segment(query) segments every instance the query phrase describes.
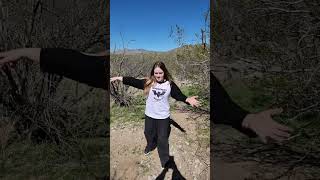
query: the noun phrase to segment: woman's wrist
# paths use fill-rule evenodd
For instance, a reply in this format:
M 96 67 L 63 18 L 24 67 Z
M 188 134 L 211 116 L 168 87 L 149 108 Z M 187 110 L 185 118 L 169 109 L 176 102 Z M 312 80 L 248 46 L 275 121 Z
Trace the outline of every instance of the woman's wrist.
M 34 61 L 39 62 L 40 62 L 40 56 L 41 48 L 26 48 L 28 49 L 23 49 L 24 53 L 22 54 L 25 54 L 27 58 L 28 58 Z
M 242 125 L 243 128 L 251 129 L 250 125 L 251 125 L 252 118 L 252 114 L 247 114 L 243 120 L 241 125 Z
M 18 59 L 24 57 L 29 59 L 30 60 L 38 62 L 40 61 L 40 54 L 41 48 L 18 48 L 20 49 L 16 49 L 11 52 L 15 54 L 13 54 L 16 59 Z
M 119 81 L 123 81 L 123 77 L 122 76 L 118 76 L 116 77 L 112 77 L 110 78 L 110 82 Z

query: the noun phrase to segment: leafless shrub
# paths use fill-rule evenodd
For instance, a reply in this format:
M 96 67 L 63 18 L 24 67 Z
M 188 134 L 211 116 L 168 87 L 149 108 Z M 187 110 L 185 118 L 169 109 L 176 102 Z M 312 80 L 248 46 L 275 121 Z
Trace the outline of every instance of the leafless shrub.
M 218 19 L 213 25 L 213 37 L 215 43 L 212 49 L 214 59 L 212 63 L 214 71 L 227 70 L 233 74 L 240 73 L 242 77 L 245 77 L 251 80 L 253 84 L 265 87 L 264 90 L 270 95 L 275 97 L 275 104 L 286 108 L 288 115 L 297 117 L 306 113 L 315 113 L 319 112 L 319 78 L 320 77 L 318 55 L 320 51 L 319 44 L 319 21 L 320 15 L 318 11 L 320 4 L 316 1 L 275 1 L 241 2 L 215 1 L 216 8 L 214 18 Z
M 13 67 L 6 66 L 1 69 L 0 81 L 1 83 L 0 104 L 4 107 L 1 111 L 15 113 L 17 117 L 17 121 L 15 127 L 21 139 L 28 138 L 36 142 L 43 141 L 54 141 L 59 143 L 66 142 L 66 138 L 73 137 L 84 137 L 102 135 L 106 133 L 107 123 L 103 121 L 106 115 L 105 108 L 106 106 L 104 92 L 101 90 L 95 90 L 89 87 L 56 75 L 48 74 L 44 74 L 39 71 L 39 64 L 34 64 L 23 59 Z M 92 1 L 88 2 L 82 1 L 59 2 L 51 1 L 25 1 L 19 4 L 15 1 L 2 1 L 2 11 L 7 13 L 1 21 L 1 51 L 17 48 L 26 47 L 56 47 L 74 49 L 81 51 L 90 52 L 103 49 L 104 39 L 104 35 L 106 24 L 105 17 L 101 16 L 104 12 L 104 1 Z

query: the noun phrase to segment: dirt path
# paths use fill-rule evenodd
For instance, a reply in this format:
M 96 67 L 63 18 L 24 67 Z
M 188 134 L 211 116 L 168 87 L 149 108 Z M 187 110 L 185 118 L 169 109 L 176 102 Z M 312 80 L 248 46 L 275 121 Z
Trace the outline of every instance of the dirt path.
M 143 132 L 143 122 L 139 123 L 126 123 L 112 124 L 111 129 L 111 180 L 154 180 L 160 174 L 162 170 L 157 150 L 154 150 L 149 156 L 145 156 L 143 152 L 146 142 Z M 177 165 L 178 169 L 183 177 L 188 180 L 196 179 L 197 180 L 205 180 L 210 179 L 210 151 L 206 143 L 199 141 L 199 121 L 191 118 L 195 116 L 186 113 L 174 112 L 171 117 L 181 126 L 186 130 L 186 134 L 174 127 L 172 127 L 170 138 L 170 153 L 174 158 Z M 264 164 L 254 161 L 232 160 L 223 151 L 214 155 L 212 180 L 248 180 L 273 179 L 286 171 L 286 168 L 280 165 L 270 164 Z M 228 144 L 232 144 L 232 139 L 238 136 L 241 138 L 240 134 L 231 128 L 227 127 L 218 127 L 213 130 L 214 141 L 226 142 Z M 290 173 L 275 179 L 282 180 L 297 180 L 308 179 L 303 175 L 304 169 L 297 168 Z M 171 179 L 173 171 L 169 170 L 166 174 L 165 179 Z M 230 150 L 232 149 L 220 144 L 216 149 L 221 150 L 225 149 Z
M 135 179 L 144 180 L 155 179 L 160 174 L 162 170 L 157 150 L 153 151 L 149 156 L 145 156 L 143 152 L 146 142 L 143 132 L 143 123 L 133 124 L 125 123 L 127 124 L 112 124 L 111 129 L 111 179 Z M 179 171 L 180 171 L 181 175 L 187 179 L 196 179 L 201 180 L 210 179 L 209 168 L 209 154 L 210 150 L 208 146 L 204 148 L 203 142 L 199 141 L 199 130 L 198 121 L 187 117 L 191 114 L 175 112 L 170 117 L 177 122 L 180 126 L 186 130 L 186 134 L 176 128 L 172 127 L 169 141 L 170 145 L 170 154 L 173 156 Z M 172 174 L 172 170 L 166 173 L 165 179 L 171 179 Z

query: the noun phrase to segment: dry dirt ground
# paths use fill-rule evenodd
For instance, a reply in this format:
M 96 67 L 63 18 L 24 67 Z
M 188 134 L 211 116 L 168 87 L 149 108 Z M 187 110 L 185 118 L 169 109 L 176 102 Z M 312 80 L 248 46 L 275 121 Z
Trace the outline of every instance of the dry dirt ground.
M 199 141 L 199 123 L 198 119 L 192 119 L 193 115 L 189 113 L 174 112 L 171 117 L 181 126 L 186 130 L 186 134 L 174 127 L 171 127 L 170 141 L 170 152 L 174 159 L 180 173 L 187 180 L 191 179 L 204 180 L 210 179 L 217 180 L 262 180 L 266 179 L 283 180 L 300 180 L 309 179 L 304 174 L 305 169 L 300 167 L 294 169 L 287 173 L 287 167 L 280 165 L 270 163 L 268 164 L 257 161 L 247 161 L 241 160 L 240 155 L 227 153 L 227 151 L 232 151 L 230 146 L 237 147 L 240 152 L 242 147 L 238 147 L 232 138 L 244 138 L 244 136 L 229 127 L 221 126 L 215 127 L 212 132 L 214 142 L 223 142 L 213 149 L 220 151 L 214 154 L 213 171 L 210 176 L 210 150 L 207 143 Z M 110 171 L 112 180 L 153 180 L 157 178 L 162 171 L 157 151 L 155 149 L 150 155 L 146 156 L 142 153 L 146 144 L 143 132 L 143 123 L 127 123 L 111 124 L 111 167 Z M 173 170 L 169 170 L 165 175 L 165 179 L 172 179 Z
M 143 180 L 156 179 L 162 171 L 158 154 L 157 149 L 147 156 L 145 156 L 143 152 L 146 142 L 143 131 L 143 123 L 136 123 L 134 124 L 127 123 L 123 124 L 111 124 L 111 163 L 110 165 L 111 179 L 118 180 L 118 179 Z M 210 163 L 209 156 L 210 150 L 208 142 L 202 142 L 198 139 L 204 139 L 199 136 L 199 119 L 194 119 L 191 113 L 174 112 L 171 116 L 172 119 L 177 122 L 180 126 L 186 130 L 186 134 L 171 125 L 171 132 L 169 141 L 170 149 L 170 155 L 174 156 L 174 160 L 181 175 L 186 179 L 194 179 L 203 180 L 210 179 L 209 169 Z M 170 169 L 166 174 L 164 179 L 172 179 L 173 170 Z M 207 118 L 207 126 L 209 126 L 209 122 Z M 209 137 L 205 138 L 209 141 Z

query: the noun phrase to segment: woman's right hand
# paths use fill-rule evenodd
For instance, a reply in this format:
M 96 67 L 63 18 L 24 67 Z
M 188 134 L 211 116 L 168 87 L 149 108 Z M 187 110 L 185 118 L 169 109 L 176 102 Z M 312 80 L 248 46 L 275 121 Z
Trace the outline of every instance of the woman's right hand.
M 8 51 L 4 52 L 1 52 L 0 55 L 0 66 L 1 66 L 8 63 L 13 63 L 17 61 L 17 60 L 23 56 L 23 52 L 22 49 L 17 49 Z
M 40 56 L 40 54 L 41 48 L 22 48 L 20 49 L 16 49 L 4 52 L 0 52 L 0 66 L 1 66 L 8 63 L 10 64 L 16 62 L 22 57 L 26 57 L 31 60 L 34 61 L 39 62 Z
M 110 82 L 113 82 L 119 80 L 117 81 L 122 81 L 123 79 L 123 77 L 111 77 L 110 80 Z

